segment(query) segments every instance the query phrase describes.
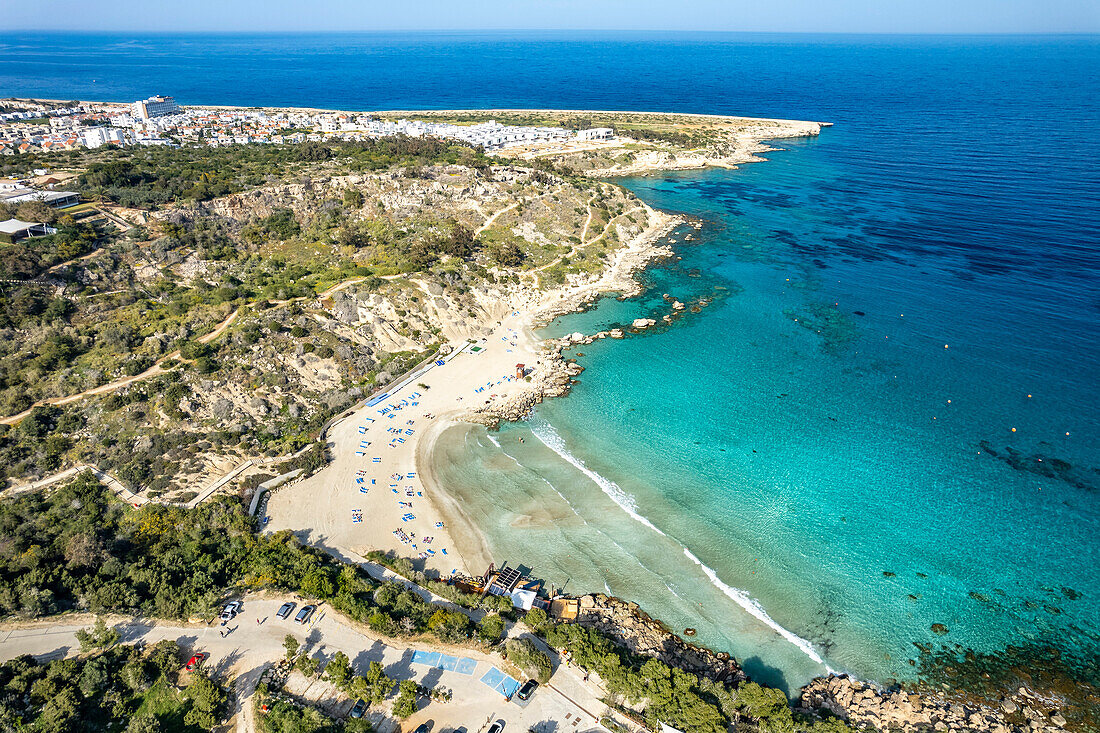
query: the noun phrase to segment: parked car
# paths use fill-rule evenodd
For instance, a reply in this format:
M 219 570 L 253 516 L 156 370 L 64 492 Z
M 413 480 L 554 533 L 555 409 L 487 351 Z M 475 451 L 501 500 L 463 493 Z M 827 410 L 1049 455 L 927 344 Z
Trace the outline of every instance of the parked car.
M 504 729 L 506 723 L 502 720 L 498 720 L 491 725 L 487 732 L 488 733 L 501 733 Z
M 416 729 L 415 733 L 427 733 L 431 730 L 431 726 L 432 720 L 427 722 L 423 723 Z
M 519 699 L 525 701 L 529 699 L 539 684 L 536 680 L 532 679 L 526 682 L 518 691 L 517 696 Z
M 281 606 L 276 615 L 279 618 L 284 619 L 288 618 L 290 614 L 294 609 L 296 605 L 294 602 L 286 602 Z
M 294 618 L 294 622 L 298 624 L 303 624 L 309 621 L 316 607 L 312 605 L 307 605 L 302 608 Z
M 364 700 L 360 698 L 356 702 L 350 712 L 350 717 L 355 719 L 362 718 L 368 708 L 368 704 Z
M 209 654 L 204 652 L 197 652 L 189 659 L 184 668 L 189 671 L 193 670 L 201 665 L 205 659 L 209 658 Z
M 241 610 L 243 604 L 239 601 L 232 601 L 226 605 L 220 615 L 220 618 L 224 621 L 232 620 Z

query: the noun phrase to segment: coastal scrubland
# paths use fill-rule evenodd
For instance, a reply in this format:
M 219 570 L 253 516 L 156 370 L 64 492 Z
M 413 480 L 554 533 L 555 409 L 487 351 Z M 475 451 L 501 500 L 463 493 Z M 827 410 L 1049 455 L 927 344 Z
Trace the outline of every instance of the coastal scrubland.
M 199 669 L 188 672 L 180 671 L 185 659 L 179 646 L 174 641 L 162 641 L 147 650 L 131 645 L 119 645 L 104 626 L 97 636 L 95 628 L 87 632 L 88 646 L 78 658 L 40 662 L 29 656 L 22 656 L 0 665 L 0 688 L 4 697 L 0 704 L 0 719 L 7 730 L 25 729 L 55 733 L 77 730 L 125 730 L 129 733 L 153 733 L 164 730 L 207 731 L 215 729 L 225 713 L 227 694 L 224 688 Z
M 526 168 L 491 163 L 478 149 L 434 140 L 395 139 L 371 142 L 195 149 L 120 150 L 59 155 L 48 163 L 79 172 L 80 193 L 100 206 L 78 220 L 63 211 L 3 212 L 55 223 L 59 233 L 6 245 L 1 275 L 11 280 L 0 301 L 0 412 L 8 426 L 0 437 L 0 463 L 6 476 L 25 481 L 83 461 L 111 472 L 144 497 L 182 498 L 190 486 L 247 456 L 284 456 L 308 445 L 326 419 L 435 351 L 441 342 L 479 335 L 490 320 L 485 303 L 525 288 L 544 289 L 601 271 L 608 253 L 646 224 L 646 210 L 622 189 L 557 171 L 552 163 Z M 86 397 L 61 404 L 46 404 L 86 393 Z

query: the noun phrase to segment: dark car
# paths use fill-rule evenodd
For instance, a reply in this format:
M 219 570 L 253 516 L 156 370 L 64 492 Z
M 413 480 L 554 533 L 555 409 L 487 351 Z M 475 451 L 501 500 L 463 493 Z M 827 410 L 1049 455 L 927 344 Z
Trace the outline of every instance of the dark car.
M 368 708 L 368 704 L 361 698 L 357 700 L 350 712 L 350 717 L 355 719 L 362 718 Z
M 302 608 L 294 618 L 294 622 L 298 624 L 303 624 L 309 621 L 316 607 L 312 605 L 307 605 Z
M 201 665 L 206 658 L 208 658 L 209 654 L 204 652 L 196 652 L 188 661 L 185 666 L 186 670 L 190 671 Z
M 500 733 L 504 730 L 505 724 L 503 720 L 498 720 L 493 723 L 488 730 L 487 733 Z
M 536 680 L 532 679 L 526 682 L 518 691 L 517 696 L 519 699 L 525 701 L 529 699 L 539 684 Z
M 292 612 L 296 605 L 294 602 L 287 602 L 282 605 L 278 611 L 276 615 L 279 618 L 284 619 L 288 618 L 291 612 Z
M 416 729 L 415 733 L 428 733 L 431 729 L 431 721 L 422 724 Z

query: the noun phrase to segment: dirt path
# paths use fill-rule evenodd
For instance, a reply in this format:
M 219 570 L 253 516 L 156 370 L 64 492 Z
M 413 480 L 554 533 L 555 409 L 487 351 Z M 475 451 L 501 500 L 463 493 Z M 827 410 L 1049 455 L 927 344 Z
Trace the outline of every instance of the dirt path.
M 486 219 L 482 226 L 477 229 L 474 233 L 475 237 L 488 229 L 496 220 L 500 216 L 518 207 L 521 202 L 517 201 L 498 211 Z
M 132 384 L 164 373 L 163 363 L 169 360 L 181 358 L 178 349 L 162 357 L 146 370 L 136 375 L 126 377 L 68 396 L 50 398 L 36 402 L 30 408 L 12 416 L 0 418 L 0 425 L 15 425 L 28 416 L 35 407 L 46 405 L 64 405 L 88 397 L 109 393 Z M 273 302 L 274 306 L 282 306 L 296 301 L 327 297 L 341 289 L 366 279 L 364 276 L 339 283 L 316 296 L 308 296 Z M 237 309 L 211 331 L 195 340 L 203 344 L 209 343 L 223 334 L 234 322 L 241 310 Z M 384 276 L 388 279 L 399 276 Z
M 560 185 L 553 190 L 525 200 L 519 200 L 500 210 L 488 217 L 484 223 L 474 233 L 475 237 L 481 234 L 494 224 L 499 217 L 523 204 L 533 203 L 543 198 L 560 193 L 562 187 Z
M 176 350 L 158 360 L 146 370 L 136 375 L 126 377 L 69 396 L 50 398 L 34 403 L 31 407 L 21 413 L 0 419 L 0 424 L 13 425 L 18 423 L 29 415 L 34 408 L 45 405 L 64 405 L 87 397 L 109 393 L 129 385 L 164 373 L 163 363 L 171 359 L 180 359 L 180 352 Z M 224 333 L 237 317 L 240 310 L 236 310 L 227 318 L 216 326 L 214 330 L 197 339 L 198 343 L 208 343 Z

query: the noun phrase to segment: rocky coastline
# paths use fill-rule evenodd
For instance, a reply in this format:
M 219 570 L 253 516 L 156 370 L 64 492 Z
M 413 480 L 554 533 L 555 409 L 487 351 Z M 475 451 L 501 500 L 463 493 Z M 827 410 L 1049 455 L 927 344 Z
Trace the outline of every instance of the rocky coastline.
M 748 677 L 737 662 L 728 653 L 718 653 L 685 641 L 659 621 L 649 616 L 635 603 L 602 594 L 589 594 L 579 598 L 578 624 L 605 633 L 633 653 L 658 659 L 666 664 L 715 681 L 733 684 L 747 681 Z
M 672 247 L 659 241 L 687 220 L 681 217 L 664 213 L 646 206 L 647 214 L 653 223 L 642 233 L 612 254 L 608 265 L 598 278 L 567 285 L 549 294 L 528 313 L 528 322 L 533 327 L 547 323 L 558 316 L 582 311 L 606 293 L 619 293 L 622 298 L 632 297 L 641 292 L 642 285 L 634 276 L 651 264 L 674 256 Z M 565 358 L 563 352 L 568 347 L 608 337 L 622 338 L 614 330 L 588 336 L 574 334 L 569 337 L 544 341 L 539 346 L 542 357 L 527 376 L 529 388 L 508 398 L 491 399 L 483 406 L 471 410 L 462 416 L 463 420 L 495 429 L 503 421 L 518 421 L 527 417 L 535 406 L 546 399 L 567 395 L 574 380 L 584 369 L 573 361 Z
M 980 704 L 974 701 L 960 702 L 927 690 L 909 690 L 899 686 L 883 687 L 842 674 L 817 677 L 801 689 L 794 708 L 808 715 L 838 717 L 858 729 L 912 733 L 928 731 L 971 731 L 983 733 L 1055 733 L 1072 728 L 1060 711 L 1047 700 L 1021 687 L 995 704 Z M 605 634 L 635 654 L 655 658 L 669 665 L 733 687 L 750 680 L 735 658 L 688 642 L 646 613 L 635 603 L 600 593 L 579 596 L 576 623 Z
M 832 675 L 814 679 L 801 690 L 799 705 L 806 712 L 825 711 L 842 719 L 857 727 L 905 732 L 928 731 L 976 731 L 992 733 L 1056 733 L 1066 727 L 1067 721 L 1059 712 L 1023 687 L 1005 698 L 997 705 L 963 704 L 932 693 L 909 691 L 896 687 L 887 689 L 843 675 Z

